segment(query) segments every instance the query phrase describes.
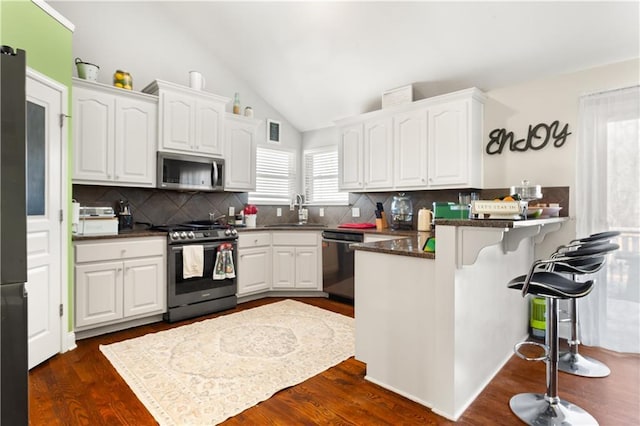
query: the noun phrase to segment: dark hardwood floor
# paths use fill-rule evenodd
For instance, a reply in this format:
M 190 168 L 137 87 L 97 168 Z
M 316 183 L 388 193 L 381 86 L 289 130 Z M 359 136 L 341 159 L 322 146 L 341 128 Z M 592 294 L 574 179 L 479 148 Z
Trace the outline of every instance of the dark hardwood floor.
M 123 340 L 185 324 L 194 320 L 173 324 L 159 323 L 79 341 L 77 349 L 55 356 L 30 371 L 30 425 L 153 425 L 157 423 L 98 349 L 99 345 Z M 432 413 L 429 409 L 364 380 L 365 365 L 351 358 L 300 384 L 281 391 L 269 399 L 224 422 L 223 425 L 305 425 L 320 424 L 343 425 L 406 425 L 429 424 L 445 425 L 454 423 Z M 559 380 L 560 396 L 586 409 L 603 425 L 640 425 L 640 356 L 584 347 L 580 351 L 604 362 L 613 370 L 609 377 L 598 379 L 583 378 L 560 373 Z M 542 362 L 527 362 L 514 355 L 459 420 L 461 425 L 507 425 L 520 424 L 508 406 L 510 396 L 522 392 L 545 392 L 545 368 Z M 301 298 L 297 300 L 353 317 L 353 306 L 322 298 Z M 246 309 L 280 300 L 275 297 L 242 304 L 235 311 Z M 478 348 L 478 356 L 482 355 L 482 348 Z M 205 318 L 221 315 L 216 313 Z

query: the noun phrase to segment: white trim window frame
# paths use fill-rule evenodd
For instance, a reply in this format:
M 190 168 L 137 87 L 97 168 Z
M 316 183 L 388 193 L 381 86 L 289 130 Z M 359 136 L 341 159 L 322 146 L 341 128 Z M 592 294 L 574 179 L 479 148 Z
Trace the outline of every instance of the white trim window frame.
M 324 147 L 315 149 L 305 150 L 303 153 L 303 184 L 305 199 L 305 204 L 309 205 L 336 206 L 346 206 L 349 202 L 349 193 L 340 191 L 338 189 L 339 174 L 338 170 L 339 164 L 337 147 Z
M 250 204 L 265 205 L 290 205 L 291 199 L 296 187 L 297 176 L 296 155 L 294 150 L 279 147 L 258 145 L 256 155 L 256 190 L 249 193 L 248 200 Z

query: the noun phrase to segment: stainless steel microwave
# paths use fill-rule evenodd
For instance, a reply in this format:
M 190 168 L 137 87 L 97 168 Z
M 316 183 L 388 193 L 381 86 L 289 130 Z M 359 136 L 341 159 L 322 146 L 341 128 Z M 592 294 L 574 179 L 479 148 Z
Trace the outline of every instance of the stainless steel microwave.
M 194 191 L 223 191 L 224 187 L 224 160 L 215 158 L 179 154 L 163 152 L 157 152 L 157 187 L 165 189 L 185 190 Z

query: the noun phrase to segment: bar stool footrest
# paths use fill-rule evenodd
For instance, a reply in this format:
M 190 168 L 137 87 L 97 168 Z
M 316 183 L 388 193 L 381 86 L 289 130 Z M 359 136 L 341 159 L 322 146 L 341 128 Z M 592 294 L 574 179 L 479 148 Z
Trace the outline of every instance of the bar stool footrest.
M 517 356 L 527 361 L 545 361 L 548 359 L 549 349 L 546 345 L 537 342 L 526 341 L 518 343 L 514 347 L 514 351 Z M 520 352 L 520 348 L 524 346 L 536 346 L 540 348 L 544 351 L 544 355 L 537 357 L 529 357 L 525 355 Z

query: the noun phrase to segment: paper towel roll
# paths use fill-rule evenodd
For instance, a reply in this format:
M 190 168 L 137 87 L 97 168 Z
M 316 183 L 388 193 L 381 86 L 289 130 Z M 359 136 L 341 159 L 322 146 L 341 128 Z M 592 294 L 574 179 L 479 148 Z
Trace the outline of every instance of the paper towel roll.
M 72 199 L 71 225 L 72 223 L 72 233 L 78 233 L 80 204 L 76 201 Z

